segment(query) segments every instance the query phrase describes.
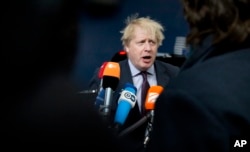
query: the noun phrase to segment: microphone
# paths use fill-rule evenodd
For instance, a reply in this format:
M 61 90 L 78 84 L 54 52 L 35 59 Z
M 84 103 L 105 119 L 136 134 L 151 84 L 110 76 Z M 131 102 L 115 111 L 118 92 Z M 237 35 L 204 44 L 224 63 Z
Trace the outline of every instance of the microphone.
M 148 90 L 145 101 L 145 110 L 150 114 L 148 114 L 144 116 L 139 120 L 135 123 L 129 127 L 125 129 L 121 132 L 119 133 L 118 137 L 121 137 L 131 132 L 137 128 L 142 125 L 150 118 L 150 120 L 146 129 L 145 134 L 144 146 L 146 146 L 149 139 L 149 134 L 152 129 L 153 118 L 154 114 L 154 105 L 158 97 L 161 93 L 163 91 L 163 87 L 159 86 L 151 86 Z
M 150 89 L 149 87 L 145 102 L 145 107 L 146 111 L 153 110 L 154 110 L 155 106 L 155 103 L 157 99 L 162 92 L 164 88 L 162 86 L 156 85 L 154 86 L 150 86 Z
M 125 122 L 126 119 L 130 111 L 135 105 L 136 100 L 136 96 L 137 88 L 133 85 L 130 83 L 126 83 L 123 91 L 122 91 L 120 96 L 118 100 L 118 104 L 117 109 L 115 114 L 114 123 L 119 126 L 122 126 Z
M 145 110 L 148 111 L 149 114 L 147 116 L 149 119 L 147 127 L 145 131 L 144 142 L 144 147 L 146 147 L 149 141 L 150 135 L 151 130 L 152 132 L 152 126 L 154 118 L 154 113 L 155 103 L 159 96 L 162 92 L 164 88 L 161 86 L 155 85 L 157 86 L 151 86 L 148 91 L 146 98 L 145 105 Z
M 108 62 L 104 61 L 106 62 L 103 62 L 103 63 L 99 69 L 98 78 L 102 79 L 104 70 L 106 65 L 107 65 Z
M 104 62 L 99 69 L 98 76 L 98 77 L 100 80 L 100 84 L 98 90 L 98 91 L 95 102 L 95 107 L 99 110 L 100 110 L 100 106 L 104 104 L 105 92 L 106 91 L 102 88 L 103 78 L 103 74 L 105 67 L 106 66 L 108 62 Z
M 101 91 L 103 80 L 103 73 L 106 66 L 108 62 L 103 62 L 103 63 L 99 69 L 98 77 L 100 80 L 99 93 Z
M 104 104 L 105 92 L 105 90 L 101 88 L 96 97 L 95 104 L 96 109 L 99 111 L 101 110 Z
M 101 111 L 101 114 L 105 115 L 105 116 L 110 114 L 110 107 L 112 99 L 112 95 L 113 91 L 117 88 L 119 82 L 120 76 L 120 68 L 119 63 L 115 62 L 107 62 L 107 64 L 106 64 L 103 72 L 103 76 L 102 87 L 105 91 L 104 104 L 103 111 Z

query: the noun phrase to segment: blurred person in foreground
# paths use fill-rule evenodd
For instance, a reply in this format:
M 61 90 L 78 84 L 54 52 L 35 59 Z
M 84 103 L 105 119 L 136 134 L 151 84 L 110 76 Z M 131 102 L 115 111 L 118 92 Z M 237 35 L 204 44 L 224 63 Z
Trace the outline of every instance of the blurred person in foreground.
M 182 0 L 184 16 L 188 23 L 190 29 L 186 41 L 187 44 L 190 48 L 189 56 L 187 60 L 181 68 L 178 76 L 170 82 L 168 86 L 158 99 L 156 103 L 155 112 L 155 118 L 151 140 L 151 143 L 147 150 L 154 152 L 160 151 L 173 152 L 193 152 L 197 151 L 202 152 L 214 151 L 225 152 L 243 150 L 249 149 L 250 115 L 250 50 L 250 0 Z M 237 140 L 246 140 L 248 145 L 244 147 L 234 147 Z
M 177 75 L 180 67 L 178 67 L 155 59 L 159 48 L 161 46 L 164 39 L 164 35 L 163 33 L 164 29 L 163 25 L 159 22 L 149 17 L 139 17 L 139 14 L 135 14 L 130 16 L 126 20 L 124 29 L 121 31 L 122 35 L 121 39 L 123 47 L 127 54 L 127 59 L 123 60 L 119 62 L 120 70 L 120 79 L 116 90 L 114 91 L 112 99 L 112 104 L 111 125 L 114 120 L 114 115 L 116 111 L 118 104 L 117 102 L 120 96 L 121 91 L 123 90 L 126 83 L 132 84 L 136 87 L 137 91 L 137 100 L 134 107 L 131 109 L 125 122 L 120 128 L 120 132 L 127 128 L 130 127 L 140 120 L 145 116 L 145 112 L 143 112 L 145 103 L 142 98 L 141 94 L 143 78 L 141 74 L 142 71 L 147 72 L 147 79 L 149 83 L 149 87 L 155 85 L 159 85 L 163 87 L 166 87 L 171 79 Z M 121 142 L 124 146 L 123 150 L 131 152 L 133 151 L 137 152 L 145 150 L 143 145 L 144 139 L 145 130 L 148 122 L 146 122 L 119 138 Z M 95 89 L 99 86 L 100 82 L 96 73 L 90 83 L 90 88 Z
M 105 150 L 117 151 L 111 135 L 104 126 L 99 116 L 92 107 L 92 102 L 88 101 L 87 97 L 77 94 L 78 90 L 70 79 L 70 73 L 72 68 L 77 47 L 78 18 L 82 8 L 80 1 L 61 0 L 57 1 L 51 1 L 25 0 L 23 1 L 12 1 L 9 3 L 4 3 L 4 9 L 2 26 L 1 31 L 3 39 L 1 54 L 3 58 L 2 81 L 1 85 L 3 90 L 0 108 L 1 124 L 0 130 L 1 146 L 9 150 L 14 149 L 29 151 L 44 151 L 49 149 L 58 151 L 63 150 L 67 150 L 71 151 L 75 149 L 84 151 L 89 148 L 92 152 L 100 149 Z

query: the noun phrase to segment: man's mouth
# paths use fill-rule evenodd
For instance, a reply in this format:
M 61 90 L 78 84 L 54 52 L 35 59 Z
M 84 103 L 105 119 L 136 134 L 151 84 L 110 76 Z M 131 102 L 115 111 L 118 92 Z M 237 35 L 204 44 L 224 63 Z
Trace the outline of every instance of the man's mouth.
M 146 59 L 151 59 L 151 56 L 144 56 L 141 58 Z
M 150 63 L 151 62 L 151 58 L 153 57 L 150 56 L 143 56 L 142 59 L 143 62 L 146 63 Z

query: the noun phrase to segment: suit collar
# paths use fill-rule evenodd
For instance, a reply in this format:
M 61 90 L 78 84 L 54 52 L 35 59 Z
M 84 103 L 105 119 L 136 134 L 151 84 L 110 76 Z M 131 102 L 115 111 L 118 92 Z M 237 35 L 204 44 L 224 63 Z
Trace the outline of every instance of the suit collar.
M 164 86 L 162 87 L 166 86 L 169 81 L 169 77 L 166 75 L 168 75 L 168 71 L 167 71 L 166 67 L 164 67 L 161 63 L 161 61 L 157 61 L 157 59 L 154 64 L 156 76 L 157 81 L 157 85 Z
M 161 61 L 156 60 L 154 64 L 154 67 L 153 67 L 155 71 L 155 73 L 157 80 L 157 85 L 166 86 L 169 81 L 168 71 L 164 64 L 165 63 L 161 63 L 163 62 Z M 129 65 L 127 58 L 126 60 L 124 60 L 120 62 L 118 63 L 120 63 L 122 79 L 120 79 L 121 84 L 129 82 L 129 83 L 133 83 L 132 77 L 128 75 L 132 75 Z M 124 86 L 119 86 L 122 87 Z
M 128 58 L 128 64 L 130 68 L 131 72 L 131 73 L 133 77 L 138 75 L 141 71 L 136 68 Z M 155 68 L 153 64 L 147 71 L 149 74 L 154 75 L 155 73 Z

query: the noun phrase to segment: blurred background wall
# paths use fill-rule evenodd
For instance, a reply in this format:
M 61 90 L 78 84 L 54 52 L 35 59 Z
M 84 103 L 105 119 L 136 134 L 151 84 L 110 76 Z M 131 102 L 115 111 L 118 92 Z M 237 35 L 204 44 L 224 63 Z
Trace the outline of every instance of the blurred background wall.
M 110 60 L 114 54 L 123 49 L 120 40 L 121 35 L 120 32 L 125 25 L 124 22 L 127 16 L 137 13 L 141 16 L 149 16 L 153 19 L 157 20 L 162 23 L 165 28 L 165 39 L 162 46 L 157 50 L 160 52 L 173 54 L 176 36 L 185 36 L 187 32 L 187 25 L 183 17 L 179 0 L 85 0 L 84 3 L 79 22 L 78 49 L 77 55 L 72 73 L 72 79 L 80 90 L 88 89 L 87 86 L 90 79 L 93 75 L 95 69 L 101 66 L 103 62 Z

